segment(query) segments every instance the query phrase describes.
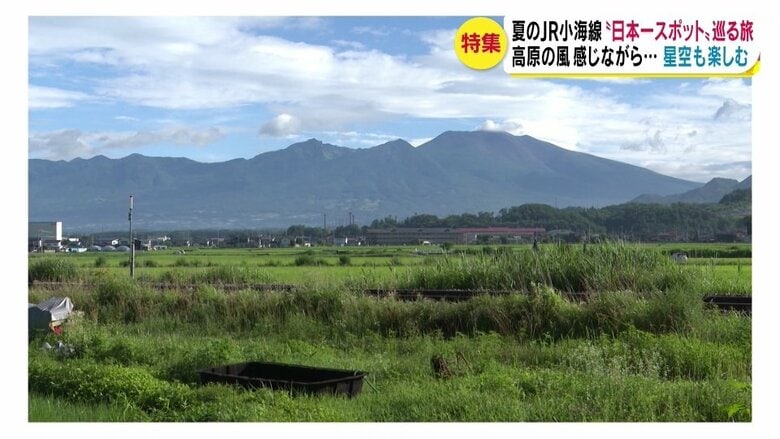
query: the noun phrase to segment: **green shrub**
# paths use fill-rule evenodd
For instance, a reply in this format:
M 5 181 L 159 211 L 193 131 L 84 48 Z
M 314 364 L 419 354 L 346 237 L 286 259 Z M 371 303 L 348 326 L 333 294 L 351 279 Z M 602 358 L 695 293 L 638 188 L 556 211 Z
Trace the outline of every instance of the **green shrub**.
M 97 364 L 87 360 L 71 360 L 64 364 L 36 356 L 30 359 L 28 369 L 28 381 L 30 389 L 38 392 L 63 397 L 69 400 L 87 402 L 113 402 L 122 403 L 131 402 L 146 411 L 154 412 L 159 411 L 182 410 L 189 406 L 194 395 L 188 387 L 180 384 L 173 384 L 157 379 L 144 368 Z
M 96 297 L 97 303 L 100 305 L 112 305 L 121 302 L 127 301 L 128 299 L 136 296 L 136 286 L 130 279 L 118 278 L 116 279 L 112 279 L 102 282 L 97 286 Z
M 328 265 L 327 261 L 322 258 L 314 258 L 311 254 L 309 250 L 308 253 L 301 255 L 297 256 L 294 260 L 294 266 L 323 266 Z
M 653 293 L 648 301 L 646 311 L 634 321 L 637 328 L 657 333 L 666 332 L 686 332 L 703 318 L 703 304 L 700 296 L 679 290 L 673 290 L 665 292 Z
M 607 291 L 594 295 L 584 307 L 585 313 L 585 326 L 595 333 L 603 332 L 615 335 L 631 327 L 639 316 L 643 315 L 647 306 L 646 301 L 635 294 L 627 291 L 620 291 L 616 292 Z

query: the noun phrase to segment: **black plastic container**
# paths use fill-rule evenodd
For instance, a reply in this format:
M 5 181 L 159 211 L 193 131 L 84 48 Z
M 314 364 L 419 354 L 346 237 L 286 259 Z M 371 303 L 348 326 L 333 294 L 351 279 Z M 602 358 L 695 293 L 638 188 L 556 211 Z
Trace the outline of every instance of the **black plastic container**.
M 295 393 L 299 392 L 311 394 L 342 394 L 353 397 L 361 392 L 365 372 L 266 362 L 246 362 L 198 370 L 201 384 L 212 383 L 237 384 L 246 388 L 254 388 L 263 387 Z

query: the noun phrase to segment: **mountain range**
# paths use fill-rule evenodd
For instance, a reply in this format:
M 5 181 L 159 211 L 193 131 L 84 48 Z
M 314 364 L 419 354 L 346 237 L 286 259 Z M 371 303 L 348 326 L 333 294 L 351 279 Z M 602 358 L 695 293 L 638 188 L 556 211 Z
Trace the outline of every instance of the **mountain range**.
M 734 179 L 718 178 L 714 178 L 701 187 L 678 194 L 667 195 L 649 194 L 643 194 L 633 200 L 633 202 L 642 203 L 647 203 L 670 204 L 678 202 L 687 203 L 717 203 L 726 195 L 736 190 L 747 189 L 752 189 L 752 175 L 740 182 Z
M 62 221 L 67 230 L 112 230 L 127 228 L 128 196 L 134 194 L 134 226 L 147 229 L 244 228 L 283 227 L 293 224 L 319 225 L 326 215 L 329 227 L 342 224 L 350 211 L 361 225 L 389 215 L 401 217 L 422 213 L 442 215 L 487 211 L 528 203 L 543 203 L 555 206 L 602 206 L 630 201 L 642 194 L 668 196 L 702 188 L 702 184 L 662 175 L 644 168 L 567 149 L 531 137 L 484 131 L 460 132 L 448 131 L 417 147 L 400 139 L 370 148 L 355 149 L 336 146 L 312 139 L 250 158 L 203 164 L 186 158 L 151 157 L 135 154 L 115 160 L 103 156 L 65 161 L 29 159 L 29 220 L 34 221 Z

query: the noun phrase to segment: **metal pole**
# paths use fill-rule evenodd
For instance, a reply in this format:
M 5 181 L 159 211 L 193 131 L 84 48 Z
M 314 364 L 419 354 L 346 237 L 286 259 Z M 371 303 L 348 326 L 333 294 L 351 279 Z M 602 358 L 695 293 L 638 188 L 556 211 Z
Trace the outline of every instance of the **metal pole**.
M 133 206 L 133 195 L 129 195 L 129 212 L 128 216 L 129 222 L 129 228 L 130 250 L 130 274 L 131 278 L 134 278 L 134 272 L 135 248 L 133 236 L 132 220 Z

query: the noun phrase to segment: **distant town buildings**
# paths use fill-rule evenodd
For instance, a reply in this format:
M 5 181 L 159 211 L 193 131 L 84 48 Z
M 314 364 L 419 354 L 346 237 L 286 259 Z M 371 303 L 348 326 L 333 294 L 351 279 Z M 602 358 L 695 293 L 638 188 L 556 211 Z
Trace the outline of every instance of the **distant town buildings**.
M 667 229 L 641 235 L 610 235 L 566 229 L 547 230 L 541 227 L 496 227 L 421 227 L 353 228 L 355 230 L 326 232 L 322 229 L 298 230 L 293 234 L 284 231 L 267 233 L 227 230 L 212 236 L 211 231 L 177 232 L 173 234 L 174 238 L 158 232 L 148 233 L 142 238 L 136 234 L 132 244 L 136 251 L 156 251 L 167 250 L 172 247 L 281 248 L 323 246 L 426 245 L 458 244 L 462 245 L 513 244 L 539 242 L 561 242 L 572 243 L 585 241 L 592 242 L 604 239 L 618 239 L 648 242 L 750 242 L 752 237 L 743 230 L 727 229 L 716 232 L 710 230 L 706 233 L 692 233 L 687 229 Z M 61 221 L 28 222 L 29 252 L 92 252 L 129 251 L 131 245 L 127 237 L 123 237 L 120 232 L 104 232 L 72 237 L 63 236 L 63 226 Z
M 28 222 L 28 251 L 42 251 L 46 250 L 61 251 L 63 247 L 62 242 L 62 222 L 58 221 L 52 221 L 48 222 Z
M 461 244 L 488 243 L 514 243 L 531 241 L 533 237 L 545 234 L 545 228 L 522 228 L 500 227 L 472 228 L 404 228 L 376 229 L 368 229 L 367 234 L 368 245 L 393 245 L 416 244 L 442 244 L 446 243 Z

